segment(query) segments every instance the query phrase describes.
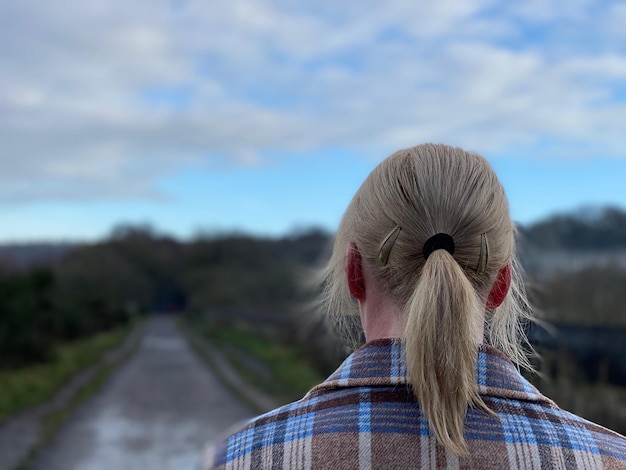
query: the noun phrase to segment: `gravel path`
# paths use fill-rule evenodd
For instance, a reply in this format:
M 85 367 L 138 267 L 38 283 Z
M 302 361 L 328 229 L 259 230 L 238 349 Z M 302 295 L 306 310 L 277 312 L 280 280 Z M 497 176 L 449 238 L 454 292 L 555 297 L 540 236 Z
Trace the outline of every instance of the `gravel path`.
M 116 371 L 97 395 L 80 407 L 60 431 L 53 442 L 40 452 L 30 470 L 130 470 L 193 469 L 199 460 L 204 445 L 235 423 L 252 417 L 254 412 L 236 399 L 190 349 L 170 316 L 158 316 L 149 321 L 137 353 Z

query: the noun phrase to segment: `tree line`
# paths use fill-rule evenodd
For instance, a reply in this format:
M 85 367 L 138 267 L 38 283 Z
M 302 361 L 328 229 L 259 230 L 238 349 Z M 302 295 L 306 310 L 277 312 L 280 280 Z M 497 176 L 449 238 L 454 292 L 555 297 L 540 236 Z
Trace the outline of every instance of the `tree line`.
M 134 316 L 147 312 L 211 311 L 222 321 L 235 318 L 248 318 L 260 323 L 283 323 L 288 336 L 302 338 L 315 344 L 324 328 L 318 318 L 304 314 L 293 314 L 308 299 L 301 289 L 303 272 L 325 258 L 332 240 L 328 233 L 314 229 L 279 238 L 264 238 L 241 234 L 203 236 L 184 242 L 142 226 L 121 226 L 101 242 L 57 249 L 42 265 L 11 263 L 8 255 L 0 250 L 0 367 L 14 367 L 49 359 L 56 343 L 90 335 L 127 322 Z M 530 275 L 532 298 L 548 321 L 571 325 L 599 325 L 626 326 L 626 268 L 618 264 L 597 266 L 592 264 L 572 272 L 561 272 L 535 287 Z M 626 247 L 626 212 L 612 208 L 592 212 L 557 216 L 537 224 L 521 228 L 523 245 L 522 256 L 538 242 L 542 247 L 605 250 Z
M 6 256 L 4 265 L 0 267 L 0 367 L 15 367 L 50 359 L 55 343 L 88 336 L 128 322 L 133 316 L 153 312 L 203 311 L 207 309 L 281 312 L 301 297 L 296 281 L 302 266 L 312 266 L 330 237 L 317 229 L 278 239 L 261 238 L 240 234 L 203 237 L 184 243 L 146 227 L 118 227 L 105 241 L 75 247 L 54 261 L 28 267 L 17 266 Z

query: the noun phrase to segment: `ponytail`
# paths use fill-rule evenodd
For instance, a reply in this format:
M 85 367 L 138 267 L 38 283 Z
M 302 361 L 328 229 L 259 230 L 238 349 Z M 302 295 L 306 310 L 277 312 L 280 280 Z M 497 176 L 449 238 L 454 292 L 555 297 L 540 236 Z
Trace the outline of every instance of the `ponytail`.
M 475 336 L 483 319 L 479 300 L 475 290 L 454 258 L 444 250 L 436 250 L 428 257 L 407 308 L 404 336 L 407 371 L 413 392 L 437 439 L 442 445 L 460 455 L 467 455 L 468 449 L 463 433 L 465 417 L 469 405 L 489 411 L 479 394 L 474 373 L 477 348 Z

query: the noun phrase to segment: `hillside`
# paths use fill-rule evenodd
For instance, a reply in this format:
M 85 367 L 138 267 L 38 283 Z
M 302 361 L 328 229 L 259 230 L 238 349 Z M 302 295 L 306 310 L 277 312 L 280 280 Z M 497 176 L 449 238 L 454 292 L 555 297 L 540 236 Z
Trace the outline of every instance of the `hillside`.
M 605 208 L 586 208 L 573 213 L 555 215 L 532 225 L 519 227 L 520 241 L 520 258 L 527 273 L 534 278 L 545 280 L 559 273 L 570 273 L 592 267 L 613 266 L 626 270 L 626 211 L 613 207 Z
M 4 244 L 0 245 L 0 266 L 6 269 L 13 270 L 11 269 L 21 270 L 28 269 L 37 266 L 49 266 L 56 263 L 80 245 L 69 243 L 23 243 L 21 244 Z

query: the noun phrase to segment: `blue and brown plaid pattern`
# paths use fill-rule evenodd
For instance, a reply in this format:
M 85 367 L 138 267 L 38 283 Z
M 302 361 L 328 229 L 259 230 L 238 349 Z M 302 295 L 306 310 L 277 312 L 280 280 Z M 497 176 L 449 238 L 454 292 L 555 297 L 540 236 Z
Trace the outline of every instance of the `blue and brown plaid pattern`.
M 479 410 L 469 409 L 466 420 L 466 437 L 470 451 L 468 457 L 458 457 L 437 443 L 407 383 L 402 344 L 396 340 L 378 340 L 367 344 L 349 357 L 326 381 L 312 389 L 303 399 L 258 417 L 233 435 L 211 447 L 207 455 L 207 468 L 234 469 L 483 469 L 626 469 L 626 438 L 560 409 L 520 375 L 513 365 L 497 350 L 488 346 L 480 346 L 476 366 L 476 375 L 481 395 L 496 417 Z

